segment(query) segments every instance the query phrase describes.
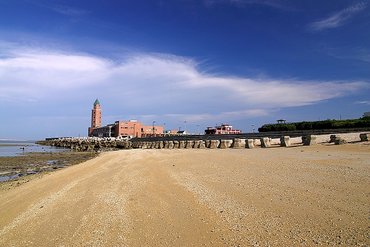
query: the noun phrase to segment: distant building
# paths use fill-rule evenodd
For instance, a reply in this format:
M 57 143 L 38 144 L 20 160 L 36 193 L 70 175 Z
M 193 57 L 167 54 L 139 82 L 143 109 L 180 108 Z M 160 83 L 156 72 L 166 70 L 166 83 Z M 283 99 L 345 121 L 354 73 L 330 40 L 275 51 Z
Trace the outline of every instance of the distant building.
M 363 117 L 370 117 L 370 112 L 365 112 L 363 115 Z
M 187 134 L 186 130 L 178 130 L 176 133 L 176 135 L 187 135 Z
M 178 131 L 179 130 L 174 129 L 172 130 L 165 130 L 164 133 L 166 136 L 170 136 L 177 135 Z
M 91 121 L 91 126 L 88 130 L 89 136 L 102 137 L 139 137 L 158 136 L 162 136 L 164 129 L 162 126 L 154 126 L 154 124 L 150 126 L 145 126 L 140 122 L 136 120 L 122 121 L 116 121 L 115 123 L 106 125 L 107 126 L 101 126 L 101 108 L 100 103 L 97 99 L 94 103 L 92 112 Z
M 96 99 L 93 105 L 93 107 L 91 115 L 91 127 L 88 128 L 88 135 L 91 136 L 94 129 L 100 128 L 101 126 L 101 119 L 102 117 L 101 112 L 101 108 L 100 103 L 98 99 Z
M 242 132 L 239 130 L 233 129 L 231 125 L 227 124 L 221 124 L 220 126 L 212 127 L 207 127 L 206 131 L 205 129 L 205 134 L 239 134 Z

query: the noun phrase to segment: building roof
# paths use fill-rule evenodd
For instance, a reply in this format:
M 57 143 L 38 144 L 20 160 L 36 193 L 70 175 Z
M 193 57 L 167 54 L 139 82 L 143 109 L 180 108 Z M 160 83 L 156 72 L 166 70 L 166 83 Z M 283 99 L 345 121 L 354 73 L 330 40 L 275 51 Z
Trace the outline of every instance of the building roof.
M 98 99 L 96 99 L 94 103 L 94 106 L 99 105 L 100 105 L 100 103 Z

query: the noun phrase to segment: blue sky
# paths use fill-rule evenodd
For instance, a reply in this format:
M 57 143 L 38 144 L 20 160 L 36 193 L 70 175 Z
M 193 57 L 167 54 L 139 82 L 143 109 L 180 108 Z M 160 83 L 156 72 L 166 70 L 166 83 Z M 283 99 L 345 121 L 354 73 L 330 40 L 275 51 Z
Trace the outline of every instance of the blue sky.
M 195 133 L 205 127 L 227 122 L 247 133 L 265 123 L 270 123 L 282 118 L 290 121 L 357 118 L 370 109 L 370 1 L 325 0 L 172 0 L 102 1 L 0 0 L 0 139 L 39 139 L 51 136 L 86 136 L 93 101 L 98 97 L 103 107 L 103 123 L 107 124 L 119 120 L 137 119 L 149 125 L 155 120 L 159 124 L 165 123 L 167 129 L 185 128 Z

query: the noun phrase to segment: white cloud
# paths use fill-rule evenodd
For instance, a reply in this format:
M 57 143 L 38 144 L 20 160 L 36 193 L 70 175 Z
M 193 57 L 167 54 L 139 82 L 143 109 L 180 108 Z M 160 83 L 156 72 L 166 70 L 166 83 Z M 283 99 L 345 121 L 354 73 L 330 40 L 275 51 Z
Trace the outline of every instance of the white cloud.
M 123 112 L 130 109 L 138 113 L 137 118 L 145 118 L 144 114 L 150 114 L 152 120 L 154 115 L 169 118 L 180 118 L 196 121 L 215 119 L 241 119 L 247 116 L 264 116 L 274 109 L 278 108 L 300 106 L 313 104 L 354 93 L 365 88 L 369 88 L 369 83 L 360 81 L 304 81 L 296 79 L 283 80 L 277 79 L 265 79 L 225 76 L 218 76 L 203 72 L 197 62 L 191 59 L 165 54 L 134 54 L 119 61 L 112 61 L 108 59 L 87 54 L 81 54 L 47 50 L 18 48 L 13 46 L 12 51 L 5 51 L 6 57 L 0 57 L 0 101 L 8 103 L 13 100 L 38 101 L 62 100 L 69 101 L 92 101 L 97 97 L 105 99 L 107 107 L 114 108 L 116 112 Z
M 355 104 L 361 104 L 370 105 L 370 100 L 366 100 L 362 101 L 356 101 Z
M 314 31 L 321 31 L 327 29 L 336 28 L 345 24 L 346 21 L 357 13 L 363 10 L 367 7 L 366 3 L 362 2 L 355 4 L 348 7 L 340 11 L 336 12 L 329 16 L 323 19 L 314 22 L 309 25 L 309 28 Z

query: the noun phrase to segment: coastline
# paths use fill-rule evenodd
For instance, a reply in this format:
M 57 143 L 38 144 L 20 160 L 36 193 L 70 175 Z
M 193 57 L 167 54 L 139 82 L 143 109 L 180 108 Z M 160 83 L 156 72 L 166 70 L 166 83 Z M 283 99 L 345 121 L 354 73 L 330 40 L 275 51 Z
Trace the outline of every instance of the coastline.
M 27 182 L 35 178 L 41 178 L 45 174 L 67 167 L 81 163 L 90 159 L 95 158 L 98 154 L 94 152 L 82 152 L 65 151 L 61 152 L 43 152 L 25 153 L 24 155 L 0 157 L 0 190 L 15 187 Z

